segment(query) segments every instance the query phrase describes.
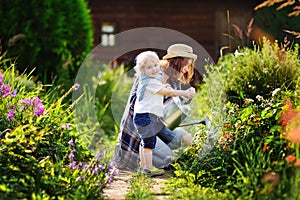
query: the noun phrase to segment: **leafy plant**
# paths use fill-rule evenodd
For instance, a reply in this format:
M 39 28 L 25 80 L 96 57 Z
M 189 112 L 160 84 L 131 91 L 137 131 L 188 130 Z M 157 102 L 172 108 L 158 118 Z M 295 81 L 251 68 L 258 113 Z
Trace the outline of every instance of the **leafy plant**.
M 297 51 L 291 50 L 286 52 L 283 60 L 278 57 L 278 48 L 265 41 L 264 47 L 253 50 L 246 48 L 240 50 L 238 54 L 228 54 L 213 67 L 208 68 L 208 78 L 204 78 L 205 83 L 200 91 L 209 106 L 214 104 L 212 102 L 224 102 L 223 107 L 218 103 L 218 108 L 213 111 L 224 120 L 210 122 L 219 138 L 211 142 L 209 148 L 206 146 L 205 139 L 209 132 L 209 128 L 198 128 L 194 144 L 179 158 L 174 166 L 174 173 L 180 178 L 186 178 L 186 173 L 194 175 L 194 180 L 188 180 L 192 183 L 217 190 L 225 194 L 230 192 L 232 198 L 253 199 L 269 199 L 288 198 L 299 195 L 295 190 L 291 194 L 291 189 L 297 182 L 294 177 L 299 175 L 294 166 L 286 161 L 286 156 L 299 151 L 299 146 L 290 146 L 288 141 L 284 137 L 280 116 L 282 112 L 285 99 L 291 98 L 296 106 L 299 102 L 299 81 L 300 65 Z M 216 76 L 227 98 L 225 102 L 222 95 L 215 99 L 210 99 L 209 95 L 214 92 L 220 95 L 220 87 L 211 87 Z M 201 154 L 206 147 L 210 150 L 208 154 Z M 219 119 L 212 116 L 211 120 Z
M 0 114 L 1 118 L 0 125 L 0 131 L 1 135 L 0 142 L 0 195 L 1 199 L 51 199 L 55 198 L 78 199 L 97 199 L 102 198 L 102 192 L 106 185 L 110 183 L 117 172 L 106 157 L 98 152 L 93 154 L 82 144 L 77 132 L 72 113 L 72 105 L 63 103 L 64 99 L 74 90 L 78 88 L 75 84 L 66 94 L 59 98 L 55 90 L 44 91 L 44 86 L 39 85 L 34 89 L 29 90 L 21 81 L 31 77 L 21 77 L 15 76 L 14 69 L 10 68 L 0 74 Z
M 284 90 L 295 90 L 297 84 L 296 80 L 298 79 L 300 71 L 299 69 L 300 63 L 298 56 L 298 45 L 295 46 L 295 50 L 284 51 L 284 59 L 277 55 L 280 50 L 277 44 L 271 45 L 268 40 L 264 40 L 263 48 L 257 47 L 252 50 L 248 48 L 244 48 L 233 54 L 226 54 L 219 62 L 217 66 L 221 68 L 222 81 L 228 100 L 228 101 L 240 103 L 237 101 L 242 98 L 246 98 L 255 99 L 257 95 L 265 96 L 267 95 L 271 95 L 273 91 L 277 88 Z M 269 96 L 265 98 L 271 97 Z
M 127 74 L 130 72 L 126 72 L 124 66 L 120 66 L 119 68 L 115 69 L 110 68 L 106 68 L 101 74 L 100 79 L 96 80 L 97 86 L 95 94 L 95 105 L 97 109 L 96 114 L 101 127 L 105 132 L 106 135 L 112 138 L 116 138 L 118 130 L 119 123 L 121 122 L 122 115 L 125 108 L 134 79 Z
M 130 191 L 126 194 L 125 199 L 130 200 L 137 200 L 142 199 L 149 200 L 153 200 L 154 198 L 150 189 L 151 188 L 151 184 L 153 180 L 150 179 L 144 175 L 140 173 L 134 174 L 130 182 L 131 186 Z

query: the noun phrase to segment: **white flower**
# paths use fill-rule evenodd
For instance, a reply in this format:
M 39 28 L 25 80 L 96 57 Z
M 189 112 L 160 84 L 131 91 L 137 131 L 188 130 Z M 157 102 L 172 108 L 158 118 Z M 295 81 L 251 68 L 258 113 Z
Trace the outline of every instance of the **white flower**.
M 240 56 L 245 54 L 238 52 L 238 50 L 235 50 L 234 55 L 236 56 Z
M 272 96 L 275 96 L 281 89 L 280 88 L 276 88 L 272 93 Z
M 268 107 L 263 110 L 267 111 L 271 109 L 271 108 L 272 107 Z
M 262 96 L 258 95 L 256 97 L 257 100 L 262 101 L 264 100 Z
M 248 104 L 255 102 L 254 101 L 254 100 L 249 98 L 245 98 L 245 103 Z

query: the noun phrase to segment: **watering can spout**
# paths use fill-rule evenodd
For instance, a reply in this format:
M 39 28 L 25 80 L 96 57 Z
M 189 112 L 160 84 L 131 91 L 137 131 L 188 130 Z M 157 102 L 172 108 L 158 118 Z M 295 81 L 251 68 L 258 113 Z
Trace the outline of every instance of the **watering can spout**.
M 194 125 L 200 124 L 207 125 L 208 124 L 208 120 L 207 116 L 203 118 L 203 119 L 195 121 L 187 122 L 179 124 L 180 127 Z

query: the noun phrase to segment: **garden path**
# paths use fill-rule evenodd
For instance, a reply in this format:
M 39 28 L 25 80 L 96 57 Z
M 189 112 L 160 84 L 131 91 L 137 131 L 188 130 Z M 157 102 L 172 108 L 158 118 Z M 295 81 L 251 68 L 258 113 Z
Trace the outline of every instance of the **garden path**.
M 129 192 L 130 188 L 130 181 L 134 172 L 128 171 L 120 170 L 118 175 L 116 176 L 114 181 L 104 190 L 104 195 L 107 200 L 125 200 L 125 195 Z M 160 200 L 166 199 L 169 195 L 164 192 L 163 191 L 164 183 L 170 176 L 171 175 L 167 173 L 162 176 L 155 177 L 151 178 L 153 180 L 153 184 L 151 190 L 155 198 L 155 199 Z

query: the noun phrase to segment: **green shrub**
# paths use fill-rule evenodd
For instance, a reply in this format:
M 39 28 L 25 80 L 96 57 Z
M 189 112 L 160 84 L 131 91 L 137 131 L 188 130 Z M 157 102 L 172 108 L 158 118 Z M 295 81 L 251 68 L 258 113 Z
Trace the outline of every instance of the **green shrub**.
M 102 72 L 95 94 L 95 100 L 96 98 L 95 104 L 97 109 L 96 114 L 101 127 L 105 132 L 106 135 L 114 139 L 116 138 L 118 130 L 118 126 L 121 120 L 122 115 L 126 105 L 133 82 L 133 78 L 128 76 L 123 66 L 116 69 L 108 68 Z
M 125 71 L 123 66 L 115 69 L 110 68 L 107 64 L 99 63 L 92 60 L 87 60 L 82 68 L 81 67 L 77 76 L 76 83 L 80 84 L 80 88 L 72 93 L 73 102 L 78 101 L 74 109 L 74 113 L 76 118 L 76 122 L 81 139 L 88 148 L 92 151 L 96 151 L 103 146 L 113 151 L 117 141 L 119 125 L 126 105 L 133 82 L 133 79 Z
M 18 70 L 22 72 L 27 69 L 27 73 L 31 71 L 35 67 L 34 75 L 38 75 L 38 78 L 45 83 L 52 83 L 53 79 L 58 77 L 59 83 L 70 87 L 77 70 L 83 60 L 92 47 L 93 43 L 93 34 L 91 18 L 87 7 L 87 3 L 83 0 L 65 0 L 67 1 L 51 0 L 40 1 L 36 0 L 30 1 L 11 0 L 13 1 L 1 1 L 0 8 L 0 18 L 3 19 L 0 29 L 2 52 L 7 52 L 6 57 L 17 57 Z
M 200 102 L 204 105 L 219 105 L 210 109 L 205 108 L 210 116 L 215 133 L 216 139 L 210 143 L 209 153 L 202 155 L 203 148 L 208 148 L 205 143 L 209 130 L 205 128 L 199 127 L 194 144 L 178 159 L 174 173 L 183 178 L 186 171 L 196 176 L 193 183 L 218 190 L 223 193 L 230 192 L 234 198 L 245 199 L 284 199 L 299 196 L 299 192 L 296 192 L 299 182 L 295 179 L 300 175 L 295 166 L 285 160 L 287 156 L 299 152 L 299 146 L 289 144 L 285 138 L 280 118 L 283 108 L 285 99 L 290 98 L 295 105 L 299 104 L 300 91 L 299 86 L 300 64 L 297 49 L 286 51 L 283 59 L 278 59 L 278 47 L 265 42 L 263 47 L 252 50 L 247 48 L 241 49 L 238 54 L 228 54 L 214 66 L 208 67 L 208 75 L 204 79 L 205 83 L 202 87 L 198 98 L 203 98 L 207 102 Z M 221 116 L 217 120 L 213 115 Z M 213 87 L 217 82 L 220 87 Z M 209 98 L 214 94 L 215 99 Z M 222 94 L 226 94 L 226 100 Z
M 78 89 L 76 85 L 69 90 L 66 94 L 59 98 L 55 89 L 45 91 L 45 86 L 37 85 L 35 89 L 29 89 L 24 85 L 22 80 L 26 81 L 29 77 L 15 76 L 15 72 L 11 69 L 9 69 L 0 74 L 0 132 L 1 136 L 0 141 L 0 199 L 97 199 L 102 198 L 103 189 L 112 181 L 117 172 L 111 164 L 105 154 L 100 152 L 90 153 L 80 140 L 76 127 L 72 113 L 72 106 L 62 102 L 73 90 Z
M 220 68 L 224 89 L 226 93 L 228 101 L 235 102 L 242 98 L 249 98 L 255 100 L 257 95 L 265 96 L 267 99 L 277 87 L 283 90 L 295 90 L 297 85 L 297 80 L 300 75 L 300 62 L 298 54 L 299 45 L 295 45 L 295 50 L 285 50 L 283 58 L 278 55 L 281 50 L 277 44 L 271 45 L 268 40 L 264 40 L 263 47 L 256 47 L 253 49 L 243 48 L 233 54 L 227 54 L 218 62 L 217 67 Z
M 170 193 L 170 197 L 168 199 L 174 200 L 181 199 L 186 200 L 184 199 L 195 200 L 200 200 L 198 199 L 205 200 L 217 199 L 224 200 L 229 200 L 234 199 L 234 197 L 229 191 L 221 192 L 215 189 L 208 187 L 204 187 L 198 184 L 195 184 L 195 175 L 186 171 L 181 170 L 177 170 L 175 173 L 177 177 L 173 177 L 166 181 L 166 185 L 165 190 L 166 190 Z

